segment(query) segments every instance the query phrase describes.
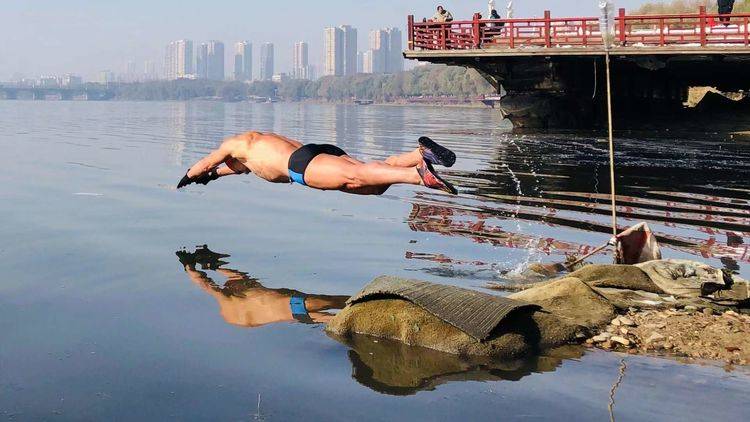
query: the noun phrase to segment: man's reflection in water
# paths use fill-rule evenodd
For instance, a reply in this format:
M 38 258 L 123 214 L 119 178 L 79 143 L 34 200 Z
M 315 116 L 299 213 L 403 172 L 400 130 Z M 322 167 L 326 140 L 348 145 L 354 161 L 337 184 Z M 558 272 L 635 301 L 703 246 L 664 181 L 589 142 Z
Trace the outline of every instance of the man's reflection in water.
M 584 353 L 581 347 L 564 347 L 539 356 L 513 361 L 497 361 L 485 358 L 452 355 L 425 348 L 409 346 L 396 341 L 360 335 L 345 338 L 329 334 L 329 336 L 350 348 L 348 355 L 352 366 L 352 377 L 361 384 L 379 393 L 394 395 L 410 395 L 422 391 L 435 389 L 438 385 L 454 382 L 519 380 L 531 374 L 554 371 L 566 360 L 578 358 Z M 270 289 L 263 286 L 257 280 L 240 271 L 225 268 L 227 255 L 214 252 L 204 245 L 191 252 L 183 250 L 176 253 L 190 279 L 218 301 L 222 317 L 230 324 L 246 327 L 257 327 L 272 323 L 297 321 L 311 323 L 328 322 L 334 316 L 326 310 L 343 309 L 348 296 L 308 295 L 291 289 Z M 223 285 L 217 284 L 208 276 L 206 271 L 215 271 L 227 278 Z
M 348 296 L 312 295 L 289 289 L 272 289 L 264 287 L 257 279 L 249 277 L 247 273 L 223 267 L 228 264 L 224 259 L 230 255 L 213 252 L 204 244 L 191 253 L 185 250 L 177 251 L 176 254 L 190 279 L 218 302 L 221 314 L 227 323 L 245 327 L 259 327 L 270 323 L 298 321 L 305 323 L 325 323 L 335 315 L 325 311 L 344 308 Z M 216 271 L 226 277 L 226 282 L 222 285 L 216 284 L 204 270 Z

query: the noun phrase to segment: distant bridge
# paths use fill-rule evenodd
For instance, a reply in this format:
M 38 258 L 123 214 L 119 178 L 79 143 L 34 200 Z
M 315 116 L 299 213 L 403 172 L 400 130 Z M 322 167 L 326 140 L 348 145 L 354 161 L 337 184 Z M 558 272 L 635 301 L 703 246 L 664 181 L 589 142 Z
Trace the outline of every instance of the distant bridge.
M 404 52 L 405 58 L 474 68 L 496 87 L 498 94 L 503 87 L 508 93 L 500 103 L 500 110 L 518 127 L 543 128 L 563 128 L 595 126 L 603 122 L 604 47 L 598 17 L 553 18 L 547 10 L 543 18 L 486 20 L 475 14 L 472 20 L 444 23 L 415 21 L 413 16 L 408 16 L 408 49 Z M 619 117 L 634 122 L 637 115 L 653 117 L 683 112 L 688 90 L 692 86 L 712 86 L 725 91 L 749 90 L 750 80 L 747 76 L 750 62 L 750 14 L 721 15 L 708 13 L 702 6 L 696 14 L 649 15 L 629 15 L 621 8 L 615 20 L 614 46 L 612 50 L 615 105 Z
M 114 91 L 106 87 L 94 85 L 84 85 L 72 87 L 31 87 L 21 86 L 11 83 L 0 83 L 0 99 L 12 100 L 21 99 L 44 100 L 54 99 L 55 100 L 85 100 L 92 101 L 107 100 L 114 97 Z

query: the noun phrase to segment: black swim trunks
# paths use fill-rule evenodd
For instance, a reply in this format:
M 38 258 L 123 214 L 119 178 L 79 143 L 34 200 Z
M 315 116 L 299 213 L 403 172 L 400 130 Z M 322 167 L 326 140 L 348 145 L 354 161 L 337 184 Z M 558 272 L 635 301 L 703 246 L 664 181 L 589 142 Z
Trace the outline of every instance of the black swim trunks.
M 290 155 L 288 166 L 289 177 L 292 182 L 305 186 L 304 175 L 309 163 L 317 156 L 321 154 L 326 154 L 336 156 L 341 156 L 348 155 L 342 149 L 336 146 L 328 144 L 308 144 L 301 147 Z

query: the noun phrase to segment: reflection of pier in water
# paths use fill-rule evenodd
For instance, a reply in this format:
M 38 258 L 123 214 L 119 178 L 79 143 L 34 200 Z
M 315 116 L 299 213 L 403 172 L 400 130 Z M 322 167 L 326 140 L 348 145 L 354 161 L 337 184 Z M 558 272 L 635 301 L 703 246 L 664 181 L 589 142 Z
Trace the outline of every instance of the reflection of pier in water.
M 564 201 L 547 198 L 510 197 L 502 198 L 494 197 L 501 206 L 490 206 L 486 202 L 479 211 L 453 204 L 449 206 L 425 200 L 412 204 L 412 210 L 407 222 L 411 230 L 421 232 L 432 232 L 447 236 L 468 238 L 477 243 L 506 248 L 519 249 L 531 249 L 547 255 L 553 255 L 562 258 L 566 255 L 572 254 L 580 256 L 591 252 L 597 245 L 580 244 L 550 237 L 542 237 L 508 231 L 497 225 L 490 224 L 490 220 L 505 220 L 514 218 L 534 221 L 549 227 L 565 227 L 607 233 L 608 229 L 605 223 L 562 216 L 557 206 L 568 209 L 583 208 L 590 212 L 600 206 L 590 202 Z M 750 236 L 747 232 L 725 232 L 726 242 L 722 243 L 713 236 L 721 231 L 705 226 L 699 226 L 692 229 L 712 235 L 707 240 L 673 234 L 657 233 L 658 240 L 665 246 L 682 252 L 707 258 L 745 262 L 750 262 L 750 246 L 744 242 L 743 237 Z M 650 222 L 662 222 L 662 220 L 651 218 L 644 214 L 640 214 L 636 217 L 627 213 L 627 207 L 623 207 L 623 214 L 628 219 L 638 219 Z M 708 216 L 703 220 L 707 225 L 721 218 Z M 511 209 L 502 207 L 504 200 L 515 206 Z M 633 204 L 641 202 L 641 198 L 628 198 Z M 671 218 L 669 211 L 662 211 L 665 220 Z M 417 259 L 418 255 L 407 254 L 407 258 Z M 544 207 L 536 206 L 540 202 L 544 202 Z M 452 259 L 446 258 L 443 263 L 448 263 Z M 603 216 L 607 210 L 602 206 Z M 440 262 L 439 258 L 430 260 Z M 674 228 L 679 225 L 670 223 Z M 643 200 L 644 204 L 650 200 Z

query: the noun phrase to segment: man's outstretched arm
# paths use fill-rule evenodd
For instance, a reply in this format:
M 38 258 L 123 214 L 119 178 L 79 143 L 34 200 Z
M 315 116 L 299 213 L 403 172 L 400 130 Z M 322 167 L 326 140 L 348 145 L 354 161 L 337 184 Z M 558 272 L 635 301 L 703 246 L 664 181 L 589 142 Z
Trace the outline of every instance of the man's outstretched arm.
M 237 172 L 228 167 L 217 169 L 222 163 L 232 160 L 229 148 L 225 142 L 219 148 L 200 160 L 191 167 L 177 185 L 178 190 L 179 189 L 192 183 L 208 184 L 211 181 L 218 179 L 219 177 L 231 174 L 237 174 Z

